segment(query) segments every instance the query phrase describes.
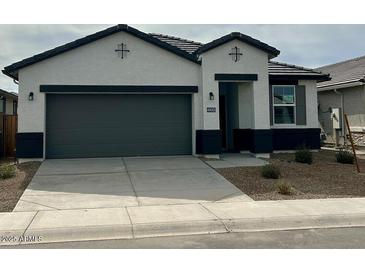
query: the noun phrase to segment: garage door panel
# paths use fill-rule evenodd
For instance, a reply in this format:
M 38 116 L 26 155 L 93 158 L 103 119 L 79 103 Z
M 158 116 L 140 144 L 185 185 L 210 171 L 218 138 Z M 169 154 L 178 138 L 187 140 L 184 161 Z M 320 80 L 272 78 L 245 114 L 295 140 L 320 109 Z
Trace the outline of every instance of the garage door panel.
M 168 155 L 191 154 L 191 95 L 60 95 L 52 94 L 47 96 L 46 153 L 48 158 L 91 157 L 126 156 L 151 155 Z

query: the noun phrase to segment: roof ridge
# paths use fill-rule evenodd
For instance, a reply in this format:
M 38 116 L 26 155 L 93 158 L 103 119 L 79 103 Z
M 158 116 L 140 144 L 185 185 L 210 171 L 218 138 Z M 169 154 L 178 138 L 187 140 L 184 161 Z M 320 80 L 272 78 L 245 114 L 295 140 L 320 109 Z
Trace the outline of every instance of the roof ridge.
M 149 35 L 153 36 L 157 36 L 162 37 L 175 39 L 177 40 L 189 42 L 201 45 L 205 45 L 203 43 L 192 40 L 191 40 L 184 38 L 179 37 L 165 34 L 159 33 L 149 33 Z
M 363 56 L 360 56 L 349 59 L 341 61 L 331 64 L 325 65 L 317 68 L 320 69 L 325 68 L 338 65 L 349 62 L 354 61 L 356 60 L 365 58 L 365 55 L 361 55 Z
M 296 68 L 309 71 L 321 74 L 323 74 L 330 75 L 327 73 L 323 73 L 323 72 L 316 69 L 306 68 L 308 67 L 299 66 L 295 65 L 282 62 L 275 61 L 269 60 L 269 63 L 277 64 L 286 66 L 294 68 Z

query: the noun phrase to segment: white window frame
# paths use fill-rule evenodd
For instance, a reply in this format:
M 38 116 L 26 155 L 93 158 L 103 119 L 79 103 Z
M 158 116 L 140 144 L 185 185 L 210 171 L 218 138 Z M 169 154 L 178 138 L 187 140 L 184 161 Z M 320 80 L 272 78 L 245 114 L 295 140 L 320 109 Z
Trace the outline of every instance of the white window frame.
M 273 121 L 273 125 L 278 126 L 291 126 L 296 125 L 296 86 L 294 85 L 272 85 L 272 110 Z M 275 104 L 275 96 L 274 91 L 275 87 L 293 87 L 294 91 L 294 103 L 292 104 Z M 275 123 L 275 108 L 276 106 L 280 107 L 281 106 L 292 106 L 294 109 L 293 116 L 294 114 L 294 123 L 285 124 L 281 123 Z

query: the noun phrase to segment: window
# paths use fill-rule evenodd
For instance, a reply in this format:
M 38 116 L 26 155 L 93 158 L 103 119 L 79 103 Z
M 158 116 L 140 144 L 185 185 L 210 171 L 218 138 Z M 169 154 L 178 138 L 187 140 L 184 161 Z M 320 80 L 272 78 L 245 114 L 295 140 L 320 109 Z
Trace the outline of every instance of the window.
M 274 124 L 295 124 L 295 86 L 273 86 L 273 104 L 274 120 Z

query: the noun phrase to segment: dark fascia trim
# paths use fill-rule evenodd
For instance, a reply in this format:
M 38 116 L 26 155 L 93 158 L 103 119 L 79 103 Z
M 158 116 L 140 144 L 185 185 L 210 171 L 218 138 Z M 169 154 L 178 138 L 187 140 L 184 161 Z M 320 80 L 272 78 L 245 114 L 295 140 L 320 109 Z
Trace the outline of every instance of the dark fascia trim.
M 198 93 L 198 86 L 150 86 L 128 85 L 111 86 L 105 85 L 40 85 L 40 92 L 47 93 L 120 93 L 140 93 L 138 92 L 147 93 Z
M 328 75 L 324 74 L 312 75 L 275 75 L 269 74 L 269 81 L 273 81 L 274 80 L 278 81 L 278 80 L 282 81 L 289 80 L 289 81 L 296 80 L 316 80 L 317 82 L 321 82 L 330 80 L 331 79 Z
M 218 39 L 214 40 L 211 42 L 206 44 L 201 47 L 196 51 L 195 52 L 196 54 L 200 54 L 215 48 L 221 45 L 236 39 L 240 41 L 248 44 L 269 53 L 271 58 L 278 56 L 281 52 L 279 50 L 269 45 L 251 37 L 238 32 L 233 32 Z
M 22 60 L 6 67 L 1 71 L 6 75 L 14 79 L 18 80 L 17 70 L 57 55 L 103 38 L 118 32 L 123 31 L 161 48 L 169 51 L 177 55 L 195 63 L 200 64 L 195 55 L 192 55 L 180 49 L 162 41 L 154 37 L 129 26 L 125 24 L 120 24 L 115 26 L 114 26 L 98 32 L 76 40 L 72 42 L 66 44 Z
M 215 74 L 215 80 L 220 81 L 228 81 L 233 80 L 240 81 L 257 81 L 258 79 L 258 75 L 256 74 Z

